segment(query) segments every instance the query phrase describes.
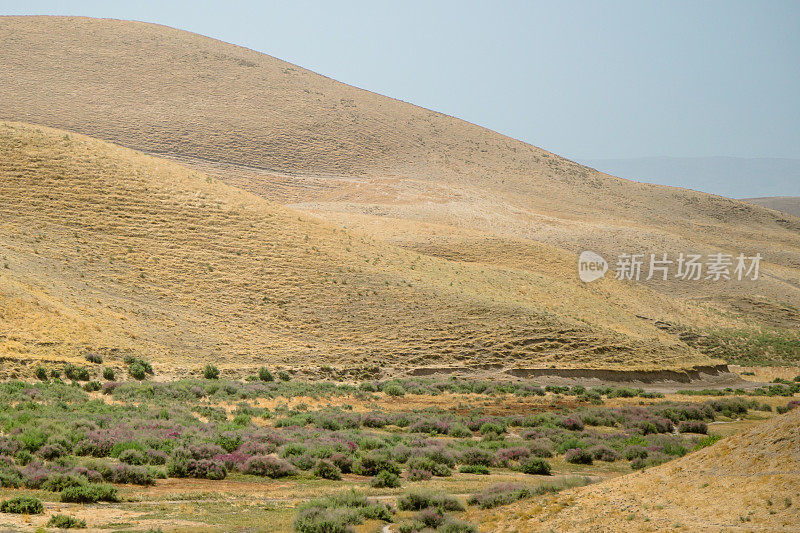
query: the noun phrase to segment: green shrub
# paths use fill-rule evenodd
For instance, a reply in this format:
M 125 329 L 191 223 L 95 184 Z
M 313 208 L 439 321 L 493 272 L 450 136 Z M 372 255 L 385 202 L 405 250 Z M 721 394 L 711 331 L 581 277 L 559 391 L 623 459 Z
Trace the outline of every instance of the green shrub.
M 294 522 L 294 529 L 300 533 L 349 533 L 353 531 L 350 525 L 363 523 L 363 519 L 357 511 L 350 509 L 332 509 L 310 508 L 301 510 L 298 514 Z
M 85 355 L 85 359 L 89 362 L 96 364 L 101 364 L 103 361 L 102 355 L 101 355 L 97 353 L 89 353 Z
M 207 364 L 204 369 L 203 373 L 204 379 L 214 380 L 218 379 L 220 374 L 219 369 L 215 366 L 211 364 Z
M 546 460 L 539 458 L 530 458 L 521 465 L 520 470 L 524 473 L 532 475 L 550 475 L 551 470 L 551 466 Z
M 314 500 L 302 505 L 294 522 L 294 529 L 301 533 L 348 533 L 352 531 L 350 526 L 360 524 L 366 519 L 392 521 L 392 512 L 386 505 L 378 503 L 371 503 L 362 495 L 350 490 L 350 492 L 327 497 L 319 500 Z
M 282 381 L 286 382 L 290 381 L 291 377 L 288 373 L 284 371 L 280 371 L 279 373 L 278 371 L 278 378 Z
M 380 472 L 370 480 L 370 486 L 374 488 L 396 488 L 401 486 L 401 484 L 399 476 L 393 473 L 384 470 Z
M 398 397 L 405 395 L 405 390 L 401 384 L 392 382 L 383 387 L 383 392 L 388 395 Z
M 69 487 L 80 486 L 87 484 L 87 479 L 83 477 L 69 474 L 55 473 L 57 474 L 51 474 L 42 484 L 40 489 L 53 492 L 60 492 Z
M 113 369 L 109 367 L 107 367 L 103 369 L 103 378 L 108 381 L 114 381 L 115 377 L 115 374 Z
M 44 509 L 41 501 L 34 497 L 30 496 L 18 496 L 11 499 L 3 501 L 0 505 L 0 512 L 6 513 L 25 514 L 41 514 Z
M 456 498 L 441 492 L 419 491 L 412 491 L 398 498 L 398 509 L 406 511 L 419 511 L 430 507 L 438 510 L 442 512 L 451 511 L 459 512 L 464 510 L 464 506 Z
M 335 480 L 341 480 L 342 478 L 339 468 L 331 462 L 327 460 L 322 459 L 317 462 L 312 473 L 317 477 L 324 479 Z
M 47 433 L 41 430 L 32 428 L 25 431 L 19 436 L 19 440 L 25 449 L 32 453 L 35 452 L 47 442 L 48 437 Z
M 467 522 L 466 522 L 452 518 L 448 518 L 437 530 L 438 533 L 478 533 L 477 527 Z
M 144 465 L 147 461 L 145 455 L 140 451 L 136 449 L 129 448 L 124 450 L 119 453 L 118 458 L 121 462 L 126 464 L 133 465 Z
M 124 363 L 128 365 L 128 372 L 130 376 L 139 381 L 144 380 L 148 374 L 153 376 L 154 372 L 151 364 L 143 359 L 130 355 L 124 357 Z
M 479 431 L 482 435 L 495 434 L 499 435 L 504 433 L 507 430 L 504 426 L 498 423 L 490 422 L 485 422 L 480 426 Z
M 695 446 L 694 446 L 693 450 L 696 451 L 705 447 L 712 445 L 721 439 L 721 436 L 712 434 L 699 440 Z
M 472 436 L 472 432 L 467 427 L 462 424 L 454 424 L 448 432 L 448 435 L 455 438 L 468 438 Z
M 67 503 L 94 503 L 101 501 L 115 502 L 119 501 L 117 494 L 117 489 L 112 485 L 89 483 L 85 485 L 69 487 L 62 490 L 60 497 L 61 501 Z
M 139 381 L 143 380 L 147 377 L 147 373 L 145 367 L 139 363 L 136 362 L 128 366 L 128 372 L 131 377 Z
M 51 516 L 46 525 L 46 527 L 61 529 L 81 529 L 86 528 L 86 521 L 71 516 L 59 514 L 56 514 Z
M 426 471 L 438 477 L 446 477 L 452 475 L 452 471 L 448 465 L 435 461 L 434 458 L 427 456 L 417 456 L 409 459 L 407 466 L 410 471 Z
M 577 464 L 591 465 L 593 463 L 593 459 L 592 455 L 588 451 L 578 448 L 568 449 L 565 455 L 565 460 L 570 463 Z
M 34 371 L 35 377 L 41 381 L 47 381 L 48 378 L 46 369 L 40 366 L 37 366 Z
M 11 488 L 19 488 L 25 481 L 21 473 L 13 467 L 9 465 L 2 465 L 0 468 L 0 487 Z
M 261 367 L 258 371 L 258 379 L 264 382 L 273 382 L 274 378 L 273 374 L 265 367 Z
M 74 381 L 87 381 L 90 379 L 90 375 L 88 369 L 84 367 L 80 367 L 69 363 L 64 366 L 64 373 L 65 377 Z
M 382 471 L 386 471 L 398 475 L 400 474 L 401 470 L 400 466 L 394 461 L 384 452 L 373 452 L 362 457 L 357 467 L 357 472 L 362 475 L 369 476 L 374 476 Z
M 459 468 L 459 472 L 462 473 L 478 474 L 483 475 L 488 475 L 491 471 L 484 465 L 464 465 Z
M 509 504 L 522 499 L 530 497 L 532 494 L 531 490 L 524 485 L 512 483 L 501 483 L 490 487 L 480 493 L 472 495 L 468 500 L 469 505 L 476 505 L 483 509 L 487 509 Z
M 83 387 L 84 390 L 88 392 L 94 392 L 100 390 L 102 386 L 101 386 L 100 382 L 96 381 L 88 381 Z

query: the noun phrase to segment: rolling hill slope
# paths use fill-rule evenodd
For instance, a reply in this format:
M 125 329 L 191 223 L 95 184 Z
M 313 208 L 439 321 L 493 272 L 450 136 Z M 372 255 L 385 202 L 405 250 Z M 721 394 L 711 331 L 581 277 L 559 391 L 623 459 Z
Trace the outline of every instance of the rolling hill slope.
M 3 267 L 0 271 L 0 324 L 3 332 L 0 355 L 19 361 L 74 358 L 89 350 L 113 356 L 139 352 L 166 369 L 197 368 L 209 360 L 240 371 L 267 363 L 313 370 L 324 364 L 355 373 L 378 367 L 387 372 L 407 372 L 439 365 L 478 370 L 551 366 L 591 368 L 684 368 L 712 362 L 669 334 L 634 316 L 626 307 L 633 301 L 661 318 L 714 321 L 714 317 L 688 308 L 663 314 L 670 304 L 654 292 L 609 280 L 587 288 L 564 276 L 540 274 L 519 268 L 454 262 L 408 251 L 318 221 L 174 163 L 75 134 L 16 123 L 0 123 L 0 243 Z M 540 252 L 557 259 L 558 250 Z
M 688 286 L 673 280 L 654 285 L 656 289 L 681 297 L 716 296 L 724 307 L 732 300 L 755 297 L 800 307 L 800 222 L 750 204 L 686 190 L 638 183 L 609 176 L 473 124 L 346 85 L 266 55 L 187 32 L 147 23 L 67 17 L 0 17 L 0 37 L 3 41 L 0 118 L 38 123 L 87 134 L 140 150 L 177 159 L 261 196 L 300 208 L 337 222 L 350 215 L 377 217 L 391 226 L 400 219 L 474 230 L 509 239 L 508 247 L 519 239 L 545 242 L 573 253 L 589 248 L 611 258 L 621 253 L 738 252 L 765 255 L 765 275 L 757 287 L 699 283 Z M 441 244 L 435 253 L 457 254 L 459 249 Z M 408 235 L 405 243 L 418 250 L 414 235 Z
M 672 462 L 595 485 L 574 490 L 552 499 L 547 505 L 533 507 L 530 501 L 517 503 L 502 510 L 485 514 L 483 526 L 492 531 L 659 531 L 670 529 L 685 531 L 796 531 L 800 518 L 800 509 L 792 499 L 800 489 L 800 409 L 795 409 L 786 414 L 762 423 L 749 430 Z
M 0 17 L 0 40 L 5 44 L 0 59 L 0 119 L 26 121 L 82 133 L 166 158 L 255 195 L 304 212 L 312 218 L 351 232 L 353 239 L 376 240 L 415 252 L 451 269 L 504 277 L 510 272 L 537 282 L 536 305 L 563 319 L 598 328 L 597 333 L 681 341 L 663 332 L 722 335 L 705 353 L 734 358 L 766 330 L 768 345 L 756 347 L 757 357 L 773 358 L 772 347 L 797 346 L 800 311 L 800 221 L 758 206 L 701 193 L 622 180 L 582 166 L 535 147 L 463 121 L 331 80 L 267 55 L 183 31 L 147 23 L 68 17 Z M 647 290 L 632 282 L 581 286 L 576 280 L 575 255 L 586 248 L 600 253 L 613 265 L 619 253 L 737 253 L 762 254 L 761 277 L 754 282 L 651 280 Z M 448 353 L 484 354 L 484 348 L 463 347 L 507 345 L 508 351 L 485 348 L 499 361 L 508 354 L 528 353 L 535 344 L 551 365 L 605 365 L 585 353 L 608 342 L 573 341 L 572 333 L 532 335 L 524 341 L 502 340 L 509 330 L 483 323 L 485 336 L 470 336 L 463 342 L 444 337 L 440 349 Z M 517 288 L 500 283 L 478 290 L 493 306 L 504 305 L 511 322 L 527 320 Z M 374 333 L 343 327 L 343 336 L 362 336 L 366 346 Z M 389 315 L 394 311 L 362 302 L 362 309 Z M 405 354 L 424 352 L 427 340 L 401 351 Z M 561 344 L 584 355 L 563 359 Z M 778 359 L 796 361 L 800 352 L 794 348 Z M 429 283 L 443 285 L 433 274 Z

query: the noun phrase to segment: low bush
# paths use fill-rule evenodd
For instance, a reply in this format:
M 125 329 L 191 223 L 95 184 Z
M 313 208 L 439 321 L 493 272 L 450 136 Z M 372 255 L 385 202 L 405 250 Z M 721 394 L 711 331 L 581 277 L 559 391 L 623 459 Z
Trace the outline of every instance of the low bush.
M 203 374 L 204 378 L 210 380 L 218 380 L 220 373 L 219 369 L 215 366 L 211 364 L 207 364 L 204 369 Z
M 370 486 L 374 488 L 396 488 L 401 486 L 401 482 L 399 476 L 393 473 L 384 470 L 375 475 L 370 481 Z
M 53 473 L 41 485 L 42 490 L 54 492 L 60 492 L 69 487 L 86 485 L 89 481 L 84 477 L 70 474 L 60 473 Z
M 582 431 L 584 428 L 584 423 L 579 418 L 575 417 L 569 417 L 562 419 L 560 425 L 566 429 L 572 431 Z
M 101 390 L 102 386 L 100 382 L 96 381 L 88 381 L 83 387 L 84 390 L 88 392 L 93 392 Z
M 123 463 L 119 463 L 100 472 L 103 476 L 104 480 L 114 483 L 123 484 L 132 484 L 146 486 L 155 484 L 154 476 L 146 467 L 130 465 Z M 195 477 L 202 477 L 200 476 L 192 476 Z
M 265 367 L 261 367 L 258 371 L 258 377 L 260 381 L 265 382 L 273 382 L 274 378 L 273 374 Z
M 84 367 L 80 367 L 69 363 L 64 366 L 63 370 L 65 377 L 74 381 L 88 381 L 90 378 L 89 370 Z
M 41 381 L 47 381 L 48 378 L 46 369 L 40 366 L 37 366 L 34 372 L 35 376 L 35 377 Z
M 478 533 L 478 528 L 475 526 L 467 522 L 452 518 L 447 518 L 445 522 L 436 531 L 440 533 Z
M 286 461 L 273 456 L 265 456 L 254 456 L 247 460 L 244 465 L 244 472 L 248 474 L 272 478 L 278 478 L 290 476 L 296 473 L 295 467 Z
M 445 516 L 440 510 L 430 507 L 420 510 L 415 519 L 426 528 L 436 529 L 443 524 L 445 520 Z
M 190 477 L 201 479 L 219 480 L 224 479 L 227 475 L 227 469 L 225 465 L 222 461 L 214 459 L 194 459 L 183 456 L 174 457 L 167 465 L 167 476 L 179 478 Z
M 681 421 L 678 426 L 678 431 L 681 433 L 688 433 L 707 434 L 708 427 L 706 423 L 701 421 L 692 420 L 688 421 Z
M 68 515 L 56 514 L 51 516 L 45 527 L 61 529 L 83 529 L 87 527 L 85 520 L 79 519 Z
M 484 465 L 464 465 L 459 468 L 459 472 L 462 473 L 478 474 L 483 475 L 488 475 L 491 471 Z
M 25 514 L 42 514 L 44 509 L 41 501 L 34 497 L 30 496 L 18 496 L 11 499 L 0 502 L 0 512 L 6 513 Z
M 463 424 L 453 424 L 449 430 L 448 435 L 455 438 L 467 438 L 472 437 L 472 431 Z
M 447 477 L 452 475 L 452 469 L 445 464 L 439 463 L 430 457 L 422 456 L 417 456 L 410 459 L 407 464 L 409 471 L 414 470 L 429 472 L 431 475 L 439 477 Z
M 401 467 L 386 454 L 381 452 L 374 452 L 361 457 L 356 470 L 359 474 L 367 476 L 374 476 L 383 470 L 397 475 L 401 472 Z
M 565 461 L 575 464 L 579 464 L 590 465 L 593 463 L 593 459 L 592 454 L 585 450 L 578 448 L 574 448 L 566 451 L 565 456 Z
M 644 447 L 637 445 L 633 445 L 626 448 L 623 453 L 626 460 L 643 459 L 648 456 L 648 451 Z
M 553 456 L 552 450 L 548 440 L 542 439 L 533 442 L 529 448 L 530 454 L 536 457 L 545 458 L 549 458 Z
M 526 461 L 520 466 L 520 470 L 524 473 L 532 475 L 550 475 L 551 467 L 547 461 L 541 458 L 533 458 Z
M 405 391 L 403 387 L 398 383 L 390 383 L 383 387 L 383 392 L 388 395 L 397 397 L 405 395 Z
M 107 367 L 103 369 L 103 373 L 102 374 L 104 379 L 108 381 L 114 381 L 115 377 L 115 374 L 113 369 L 109 367 Z
M 708 435 L 708 436 L 699 440 L 694 447 L 693 450 L 696 451 L 705 447 L 712 445 L 721 439 L 721 436 L 717 435 Z
M 420 511 L 426 508 L 434 508 L 442 512 L 449 511 L 464 511 L 464 506 L 456 498 L 441 492 L 419 491 L 410 492 L 398 498 L 398 509 L 406 511 Z
M 117 489 L 111 485 L 101 484 L 89 483 L 84 485 L 69 487 L 62 490 L 60 497 L 61 501 L 67 503 L 95 503 L 99 501 L 115 502 L 119 501 L 117 494 Z
M 144 380 L 149 375 L 153 375 L 154 372 L 151 364 L 143 359 L 130 355 L 129 355 L 124 358 L 124 363 L 128 365 L 128 372 L 130 376 L 139 381 Z
M 316 477 L 331 480 L 342 480 L 341 472 L 337 466 L 330 461 L 322 459 L 315 464 L 312 474 Z
M 350 490 L 350 492 L 311 501 L 301 506 L 293 525 L 296 531 L 303 533 L 347 533 L 353 530 L 351 526 L 360 524 L 367 519 L 381 520 L 388 522 L 392 521 L 392 511 L 384 504 L 370 502 L 362 495 Z
M 353 459 L 348 455 L 338 453 L 331 455 L 330 460 L 343 474 L 351 473 L 353 468 Z
M 487 509 L 509 504 L 524 498 L 530 497 L 532 493 L 530 489 L 523 485 L 514 483 L 503 483 L 492 486 L 480 493 L 474 494 L 468 499 L 468 504 L 478 506 L 483 509 Z
M 409 481 L 423 481 L 430 480 L 433 475 L 431 471 L 422 469 L 415 468 L 409 470 L 407 474 Z
M 633 470 L 640 470 L 645 468 L 662 464 L 672 459 L 670 456 L 660 452 L 651 452 L 647 458 L 638 458 L 631 461 L 630 465 Z
M 471 448 L 461 453 L 460 462 L 467 465 L 476 465 L 491 466 L 494 461 L 494 455 L 490 452 L 486 450 L 478 448 Z
M 136 449 L 126 449 L 119 453 L 118 458 L 121 462 L 130 465 L 143 465 L 148 462 L 146 458 L 144 453 Z
M 619 459 L 619 454 L 614 450 L 603 444 L 599 444 L 591 447 L 587 450 L 591 455 L 594 460 L 598 460 L 606 462 L 613 462 Z
M 103 360 L 103 358 L 101 354 L 95 353 L 87 353 L 84 357 L 88 362 L 96 364 L 102 364 Z

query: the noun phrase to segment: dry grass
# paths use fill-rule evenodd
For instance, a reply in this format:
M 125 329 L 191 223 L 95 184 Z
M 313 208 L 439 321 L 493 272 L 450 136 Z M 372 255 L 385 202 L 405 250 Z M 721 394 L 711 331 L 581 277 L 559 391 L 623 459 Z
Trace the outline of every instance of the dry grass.
M 718 305 L 726 311 L 744 296 L 799 306 L 800 220 L 759 207 L 706 194 L 621 180 L 581 166 L 540 149 L 466 122 L 342 84 L 263 54 L 190 33 L 151 24 L 123 21 L 60 17 L 4 17 L 0 19 L 0 37 L 3 41 L 0 118 L 44 124 L 99 137 L 149 152 L 178 159 L 264 197 L 300 207 L 341 222 L 352 215 L 433 223 L 463 230 L 478 230 L 504 237 L 485 248 L 473 248 L 484 257 L 502 247 L 501 257 L 512 253 L 519 239 L 545 242 L 573 253 L 589 247 L 611 258 L 622 252 L 709 252 L 713 250 L 765 254 L 765 274 L 757 284 L 654 282 L 655 289 L 680 298 L 719 297 Z M 459 238 L 428 246 L 413 233 L 404 236 L 409 247 L 443 257 L 460 256 Z M 759 322 L 765 316 L 755 310 L 732 311 Z
M 482 528 L 488 531 L 543 531 L 558 530 L 585 531 L 651 531 L 669 529 L 684 531 L 725 531 L 742 529 L 748 531 L 796 531 L 800 518 L 800 507 L 795 500 L 800 490 L 800 410 L 796 409 L 785 415 L 778 416 L 676 461 L 608 481 L 595 486 L 574 490 L 555 497 L 518 503 L 499 513 L 473 513 L 472 519 L 482 520 Z
M 389 374 L 422 366 L 454 364 L 467 368 L 556 365 L 560 366 L 645 368 L 686 367 L 710 360 L 603 296 L 617 284 L 608 281 L 589 290 L 569 280 L 500 264 L 492 268 L 422 255 L 319 222 L 175 164 L 85 137 L 49 129 L 4 122 L 0 128 L 0 239 L 7 268 L 0 269 L 4 356 L 28 360 L 45 357 L 76 357 L 87 349 L 109 354 L 139 352 L 166 369 L 187 366 L 192 370 L 213 359 L 222 369 L 245 370 L 266 363 L 309 368 L 324 364 L 346 368 L 380 367 Z

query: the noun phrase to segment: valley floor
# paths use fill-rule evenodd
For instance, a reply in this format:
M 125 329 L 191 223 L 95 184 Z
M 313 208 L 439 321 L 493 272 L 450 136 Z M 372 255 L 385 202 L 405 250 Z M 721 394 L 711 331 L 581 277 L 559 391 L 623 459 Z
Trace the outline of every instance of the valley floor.
M 14 381 L 0 383 L 0 455 L 0 501 L 31 495 L 43 503 L 42 514 L 0 513 L 0 527 L 15 530 L 46 528 L 53 515 L 68 515 L 99 531 L 224 531 L 242 527 L 255 531 L 344 531 L 347 526 L 358 532 L 464 531 L 527 530 L 530 516 L 542 516 L 541 528 L 557 506 L 567 506 L 580 486 L 592 485 L 694 454 L 724 438 L 751 429 L 797 405 L 800 383 L 787 380 L 757 388 L 660 393 L 625 387 L 593 387 L 427 378 L 353 383 L 283 381 L 266 371 L 245 381 L 206 379 L 151 381 L 62 382 L 60 377 L 37 383 Z M 112 487 L 113 496 L 94 501 L 99 487 Z M 775 503 L 778 514 L 790 507 L 782 501 Z M 752 370 L 736 369 L 752 380 Z M 69 490 L 83 494 L 76 501 Z M 674 530 L 689 529 L 676 522 Z

